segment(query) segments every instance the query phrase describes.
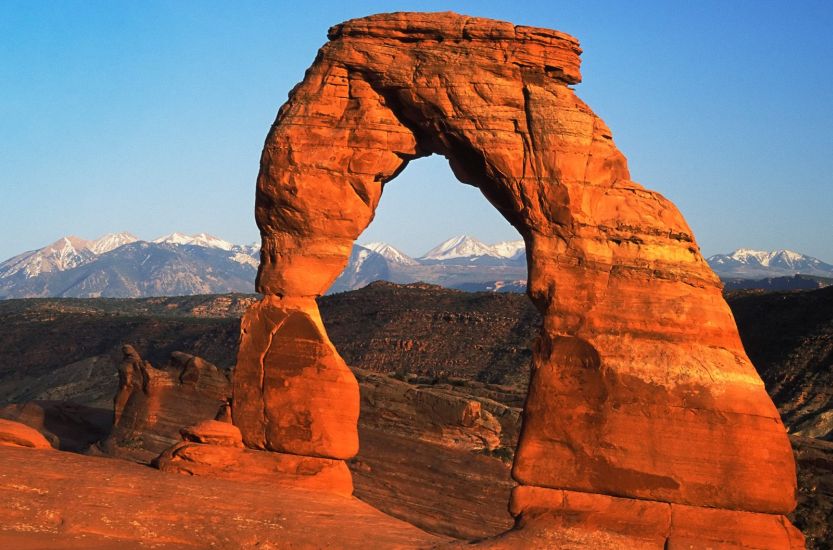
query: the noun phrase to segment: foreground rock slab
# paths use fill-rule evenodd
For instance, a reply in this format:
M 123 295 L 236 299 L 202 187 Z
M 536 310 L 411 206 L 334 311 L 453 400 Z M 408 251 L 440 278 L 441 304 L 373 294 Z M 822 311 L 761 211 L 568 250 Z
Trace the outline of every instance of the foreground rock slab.
M 326 548 L 428 548 L 447 542 L 445 538 L 428 534 L 411 525 L 387 516 L 354 498 L 258 483 L 244 483 L 212 478 L 169 474 L 117 459 L 87 457 L 63 452 L 41 452 L 30 449 L 0 447 L 0 548 L 61 550 L 154 548 L 159 549 L 255 549 L 262 550 Z

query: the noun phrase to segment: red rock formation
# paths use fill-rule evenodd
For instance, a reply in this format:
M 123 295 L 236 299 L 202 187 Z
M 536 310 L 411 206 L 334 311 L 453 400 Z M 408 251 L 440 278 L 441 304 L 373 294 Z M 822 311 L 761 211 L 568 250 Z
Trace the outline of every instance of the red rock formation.
M 21 423 L 4 419 L 0 419 L 0 446 L 23 447 L 38 449 L 51 449 L 53 448 L 43 435 L 33 428 Z
M 517 440 L 517 413 L 505 406 L 487 399 L 480 401 L 449 391 L 437 388 L 417 388 L 410 384 L 385 376 L 354 368 L 354 372 L 360 383 L 362 409 L 361 426 L 451 448 L 472 452 L 496 450 L 504 441 L 513 446 Z M 490 408 L 500 415 L 500 419 L 491 413 Z M 504 433 L 504 426 L 508 433 Z
M 352 457 L 358 451 L 358 438 L 356 428 L 359 412 L 358 384 L 346 365 L 328 339 L 314 300 L 305 298 L 300 300 L 285 299 L 275 296 L 267 296 L 248 310 L 242 320 L 238 364 L 243 366 L 235 368 L 233 419 L 242 432 L 245 443 L 250 447 L 303 455 L 342 459 Z
M 371 221 L 383 189 L 412 159 L 433 154 L 445 155 L 458 179 L 477 188 L 525 238 L 529 264 L 528 293 L 545 320 L 533 353 L 533 370 L 513 476 L 524 486 L 607 495 L 659 503 L 723 509 L 745 525 L 746 512 L 769 514 L 775 523 L 795 506 L 795 467 L 785 430 L 742 346 L 718 280 L 705 263 L 684 218 L 666 198 L 631 181 L 624 156 L 613 143 L 611 131 L 569 87 L 580 82 L 578 41 L 560 32 L 450 14 L 395 13 L 354 20 L 330 28 L 329 40 L 279 113 L 265 143 L 257 187 L 256 215 L 263 242 L 257 289 L 267 296 L 246 315 L 235 381 L 234 419 L 249 446 L 341 459 L 355 452 L 356 387 L 322 329 L 313 298 L 326 290 L 345 265 L 353 242 Z M 518 515 L 553 503 L 535 491 L 514 509 Z M 711 532 L 693 520 L 690 540 L 710 541 Z M 629 518 L 639 524 L 638 502 Z
M 119 368 L 120 384 L 115 400 L 113 430 L 102 446 L 106 452 L 142 459 L 152 458 L 179 440 L 179 431 L 183 426 L 206 420 L 214 419 L 228 402 L 231 392 L 231 383 L 226 374 L 214 365 L 198 357 L 179 352 L 174 352 L 168 365 L 161 369 L 154 368 L 149 362 L 143 360 L 132 346 L 124 346 L 124 359 Z
M 344 461 L 272 452 L 257 451 L 244 448 L 240 431 L 232 424 L 210 420 L 180 430 L 183 440 L 167 450 L 154 460 L 154 466 L 163 471 L 233 480 L 240 482 L 264 483 L 278 486 L 323 491 L 350 496 L 353 490 L 350 473 Z

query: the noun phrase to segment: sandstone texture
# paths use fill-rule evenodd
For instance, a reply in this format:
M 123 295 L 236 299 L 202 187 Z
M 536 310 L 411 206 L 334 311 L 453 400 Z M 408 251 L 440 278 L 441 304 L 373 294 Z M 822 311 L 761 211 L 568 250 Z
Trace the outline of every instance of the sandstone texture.
M 427 531 L 472 540 L 494 535 L 512 527 L 513 522 L 506 505 L 513 485 L 510 473 L 512 455 L 516 446 L 520 424 L 520 409 L 506 406 L 487 397 L 469 394 L 466 387 L 443 384 L 425 384 L 404 382 L 391 377 L 353 368 L 361 391 L 361 413 L 359 421 L 360 450 L 357 456 L 349 462 L 357 497 L 390 515 L 407 521 Z
M 37 449 L 51 449 L 53 448 L 47 439 L 39 432 L 33 428 L 22 423 L 3 419 L 0 419 L 0 446 L 19 447 L 23 447 Z
M 402 521 L 391 518 L 359 500 L 318 490 L 313 491 L 265 483 L 250 483 L 204 476 L 186 476 L 167 473 L 126 461 L 28 449 L 0 447 L 0 512 L 0 548 L 19 550 L 86 550 L 165 549 L 271 550 L 335 548 L 354 549 L 430 548 L 446 542 L 447 538 L 426 533 Z
M 256 216 L 263 240 L 257 288 L 266 298 L 246 313 L 235 381 L 234 418 L 248 446 L 328 458 L 347 458 L 355 452 L 357 396 L 348 371 L 322 329 L 314 299 L 325 292 L 346 264 L 353 242 L 372 220 L 384 187 L 414 158 L 435 154 L 446 156 L 458 180 L 478 188 L 525 239 L 529 270 L 528 293 L 544 320 L 533 350 L 532 373 L 512 476 L 524 486 L 768 515 L 776 523 L 795 506 L 795 466 L 785 428 L 744 350 L 718 280 L 702 257 L 689 227 L 671 202 L 631 181 L 625 158 L 613 143 L 611 131 L 576 95 L 572 87 L 580 81 L 578 41 L 564 33 L 451 14 L 394 13 L 349 21 L 330 29 L 329 40 L 279 113 L 265 143 L 257 185 Z M 514 513 L 551 505 L 531 494 Z M 705 544 L 711 535 L 703 524 L 690 531 Z
M 180 352 L 172 353 L 169 364 L 159 370 L 143 360 L 132 346 L 126 345 L 123 350 L 124 358 L 119 367 L 120 384 L 115 399 L 112 431 L 102 447 L 106 453 L 148 460 L 180 440 L 180 429 L 184 426 L 205 420 L 212 420 L 225 409 L 231 396 L 231 382 L 226 374 L 214 365 L 198 357 Z
M 269 295 L 249 308 L 241 323 L 241 338 L 234 378 L 233 421 L 241 430 L 246 445 L 255 448 L 318 457 L 343 459 L 352 457 L 358 451 L 358 437 L 356 429 L 359 413 L 359 394 L 356 380 L 327 337 L 316 303 L 312 298 L 292 299 Z
M 359 381 L 362 413 L 360 426 L 448 447 L 469 451 L 492 451 L 508 446 L 514 449 L 518 439 L 519 411 L 488 398 L 471 396 L 447 386 L 424 385 L 407 383 L 390 377 L 355 368 L 353 372 Z

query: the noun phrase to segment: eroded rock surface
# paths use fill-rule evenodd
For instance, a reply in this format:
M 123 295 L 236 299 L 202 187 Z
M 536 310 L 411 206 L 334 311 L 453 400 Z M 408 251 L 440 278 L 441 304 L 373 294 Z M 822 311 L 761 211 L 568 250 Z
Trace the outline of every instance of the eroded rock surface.
M 77 452 L 85 451 L 91 445 L 108 436 L 111 430 L 113 417 L 111 410 L 85 406 L 73 402 L 53 401 L 33 401 L 25 403 L 10 404 L 0 407 L 0 417 L 27 425 L 35 429 L 47 439 L 54 448 Z
M 0 497 L 2 516 L 0 527 L 0 548 L 20 550 L 48 549 L 53 550 L 120 550 L 138 548 L 171 549 L 247 549 L 270 550 L 320 548 L 431 548 L 449 539 L 426 533 L 402 521 L 389 517 L 359 500 L 335 494 L 263 483 L 251 483 L 209 477 L 170 474 L 126 461 L 83 456 L 64 452 L 45 452 L 28 449 L 0 447 Z
M 454 391 L 452 387 L 438 387 L 412 384 L 360 369 L 352 369 L 360 384 L 362 407 L 361 426 L 466 451 L 494 451 L 502 447 L 514 447 L 517 443 L 519 420 L 519 410 L 483 397 L 478 398 Z
M 242 435 L 237 427 L 229 423 L 209 420 L 181 429 L 183 440 L 165 451 L 153 461 L 153 465 L 162 471 L 210 477 L 277 486 L 315 490 L 350 496 L 354 490 L 350 473 L 344 461 L 247 449 L 243 446 Z
M 234 422 L 241 430 L 246 445 L 253 448 L 328 458 L 344 459 L 352 457 L 358 451 L 358 436 L 356 430 L 359 412 L 358 384 L 345 363 L 328 339 L 315 302 L 311 299 L 292 300 L 267 295 L 263 300 L 251 306 L 241 321 L 241 338 L 234 378 L 234 405 L 232 409 Z

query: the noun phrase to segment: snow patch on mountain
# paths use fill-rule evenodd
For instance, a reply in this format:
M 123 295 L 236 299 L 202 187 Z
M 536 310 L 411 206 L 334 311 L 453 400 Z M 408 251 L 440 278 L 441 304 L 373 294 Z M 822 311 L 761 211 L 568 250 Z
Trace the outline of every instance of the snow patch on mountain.
M 709 257 L 707 261 L 711 268 L 720 276 L 724 278 L 760 278 L 798 275 L 796 274 L 828 277 L 833 276 L 833 266 L 813 257 L 789 250 L 784 249 L 772 251 L 764 251 L 745 248 L 740 248 L 729 254 L 720 254 Z
M 407 265 L 418 265 L 418 262 L 406 254 L 389 244 L 382 242 L 374 242 L 361 245 L 364 248 L 372 251 L 383 256 L 387 260 L 398 264 Z
M 230 257 L 231 260 L 238 263 L 251 266 L 257 270 L 259 266 L 259 258 L 255 257 L 251 254 L 241 250 L 242 251 L 235 251 Z
M 98 255 L 103 254 L 125 245 L 140 240 L 129 232 L 121 232 L 107 234 L 95 240 L 88 243 L 87 248 L 95 254 Z
M 189 245 L 220 249 L 230 251 L 236 246 L 232 243 L 206 233 L 200 233 L 193 235 L 189 235 L 177 232 L 157 238 L 151 241 L 158 244 L 162 243 L 178 245 Z
M 66 236 L 43 248 L 31 251 L 25 252 L 0 263 L 0 279 L 9 278 L 15 276 L 27 278 L 36 277 L 42 273 L 67 270 L 85 263 L 96 255 L 88 249 L 90 242 L 74 236 Z
M 490 247 L 496 256 L 512 259 L 516 259 L 525 253 L 525 242 L 522 240 L 516 240 L 512 241 L 507 241 L 496 243 Z

